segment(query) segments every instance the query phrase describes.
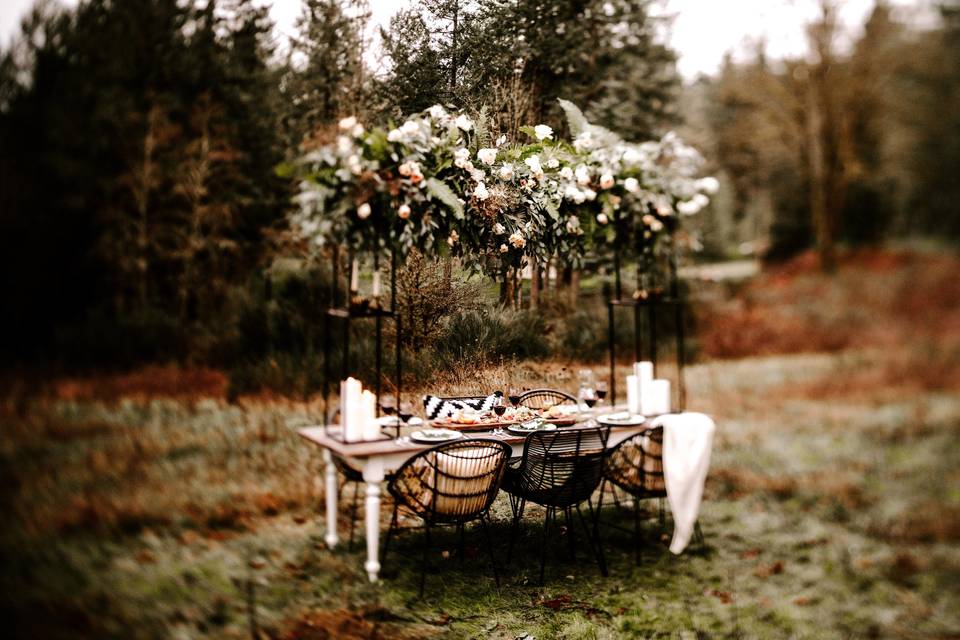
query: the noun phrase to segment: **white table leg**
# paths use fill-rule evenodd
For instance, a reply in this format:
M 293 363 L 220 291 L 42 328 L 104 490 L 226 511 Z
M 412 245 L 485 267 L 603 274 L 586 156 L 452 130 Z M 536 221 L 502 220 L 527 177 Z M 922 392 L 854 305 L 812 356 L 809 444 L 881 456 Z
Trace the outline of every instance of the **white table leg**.
M 338 521 L 338 476 L 336 467 L 333 462 L 331 450 L 323 449 L 323 456 L 325 464 L 326 490 L 325 510 L 326 518 L 326 526 L 325 541 L 329 549 L 333 549 L 338 543 L 337 525 Z
M 381 484 L 384 478 L 384 469 L 382 460 L 376 459 L 370 459 L 364 467 L 363 476 L 366 483 L 365 517 L 367 552 L 367 560 L 364 567 L 371 582 L 376 582 L 381 567 L 379 561 L 380 506 Z

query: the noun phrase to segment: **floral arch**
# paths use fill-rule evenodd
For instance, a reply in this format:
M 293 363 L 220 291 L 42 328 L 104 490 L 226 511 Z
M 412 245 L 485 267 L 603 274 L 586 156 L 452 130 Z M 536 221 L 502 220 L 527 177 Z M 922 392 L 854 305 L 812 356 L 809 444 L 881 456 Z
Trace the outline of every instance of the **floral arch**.
M 414 247 L 428 256 L 452 255 L 460 257 L 468 268 L 494 275 L 534 260 L 542 264 L 557 255 L 577 266 L 588 251 L 602 254 L 607 247 L 642 257 L 641 270 L 651 268 L 654 249 L 679 228 L 681 218 L 699 212 L 719 186 L 713 177 L 700 177 L 703 158 L 671 132 L 656 142 L 628 143 L 607 129 L 590 124 L 575 105 L 561 99 L 573 140 L 561 140 L 548 125 L 521 128 L 529 142 L 490 139 L 484 111 L 475 119 L 436 105 L 394 128 L 368 130 L 353 117 L 341 120 L 336 141 L 309 150 L 289 171 L 299 177 L 298 208 L 292 216 L 293 227 L 315 247 L 340 246 L 355 252 L 395 252 L 400 260 Z

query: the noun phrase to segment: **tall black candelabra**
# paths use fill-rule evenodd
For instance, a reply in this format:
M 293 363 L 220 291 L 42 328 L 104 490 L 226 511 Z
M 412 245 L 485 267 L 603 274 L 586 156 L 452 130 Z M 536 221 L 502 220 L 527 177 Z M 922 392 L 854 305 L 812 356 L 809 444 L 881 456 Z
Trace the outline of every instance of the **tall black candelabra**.
M 675 247 L 672 240 L 668 249 L 665 273 L 666 282 L 656 282 L 652 246 L 645 246 L 640 253 L 640 260 L 637 265 L 637 289 L 629 298 L 624 298 L 622 290 L 620 246 L 615 244 L 614 257 L 614 282 L 612 292 L 609 286 L 605 287 L 608 311 L 609 383 L 612 404 L 616 404 L 616 343 L 615 310 L 619 308 L 632 308 L 634 317 L 634 361 L 640 361 L 647 357 L 656 367 L 658 355 L 658 343 L 657 320 L 660 310 L 672 311 L 676 327 L 676 346 L 678 409 L 683 412 L 686 406 L 685 367 L 685 341 L 684 308 L 679 282 Z
M 395 249 L 390 252 L 390 308 L 384 308 L 379 296 L 375 295 L 368 299 L 359 297 L 355 286 L 357 265 L 352 251 L 348 253 L 346 280 L 347 285 L 341 289 L 340 262 L 340 249 L 335 247 L 332 251 L 332 274 L 330 298 L 330 306 L 324 310 L 324 371 L 323 384 L 325 432 L 329 435 L 328 426 L 333 420 L 335 409 L 329 405 L 332 382 L 332 339 L 336 321 L 340 321 L 343 350 L 339 379 L 344 381 L 350 374 L 350 360 L 351 322 L 355 320 L 373 319 L 375 327 L 375 391 L 377 411 L 379 416 L 382 379 L 382 336 L 384 319 L 394 319 L 396 334 L 395 370 L 396 404 L 399 410 L 402 399 L 402 364 L 401 335 L 402 327 L 401 314 L 397 311 L 396 292 L 396 278 L 397 262 Z M 380 251 L 373 251 L 374 277 L 379 279 Z

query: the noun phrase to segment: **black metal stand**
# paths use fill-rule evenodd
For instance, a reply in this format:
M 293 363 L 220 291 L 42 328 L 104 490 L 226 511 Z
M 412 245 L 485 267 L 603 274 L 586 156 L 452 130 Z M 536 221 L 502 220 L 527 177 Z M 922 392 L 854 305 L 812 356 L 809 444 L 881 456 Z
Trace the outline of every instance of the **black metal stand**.
M 323 383 L 324 409 L 324 425 L 325 431 L 333 421 L 335 409 L 330 406 L 330 398 L 332 378 L 332 337 L 336 321 L 341 322 L 343 351 L 341 362 L 340 380 L 346 379 L 350 372 L 350 344 L 351 338 L 350 325 L 353 320 L 373 319 L 375 323 L 375 389 L 377 412 L 379 416 L 382 379 L 382 323 L 385 318 L 394 320 L 396 331 L 396 355 L 395 366 L 396 404 L 398 409 L 402 401 L 402 367 L 401 336 L 402 324 L 396 301 L 396 251 L 391 251 L 390 270 L 390 309 L 381 307 L 378 298 L 359 305 L 352 297 L 356 292 L 351 290 L 349 284 L 352 278 L 353 262 L 352 251 L 348 256 L 350 267 L 346 273 L 348 286 L 343 288 L 344 295 L 342 299 L 339 272 L 340 250 L 334 247 L 332 258 L 331 306 L 324 310 L 324 374 Z M 379 270 L 380 254 L 375 252 L 373 256 L 375 270 Z
M 670 251 L 668 274 L 669 282 L 665 292 L 650 292 L 646 295 L 623 298 L 622 292 L 619 249 L 614 254 L 614 292 L 607 300 L 608 314 L 609 381 L 611 405 L 616 405 L 616 345 L 615 308 L 632 308 L 634 315 L 634 361 L 641 361 L 646 357 L 656 366 L 658 357 L 657 352 L 657 324 L 658 310 L 665 307 L 668 312 L 672 306 L 676 328 L 676 348 L 678 404 L 679 411 L 684 411 L 686 406 L 685 367 L 685 350 L 684 303 L 681 299 L 675 252 Z M 640 280 L 640 270 L 638 266 L 638 283 Z

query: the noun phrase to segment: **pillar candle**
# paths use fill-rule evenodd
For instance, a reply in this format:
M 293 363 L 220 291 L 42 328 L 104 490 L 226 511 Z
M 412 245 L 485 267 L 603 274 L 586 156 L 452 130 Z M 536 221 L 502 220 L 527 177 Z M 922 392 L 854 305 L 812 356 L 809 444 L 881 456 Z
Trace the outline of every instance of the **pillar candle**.
M 633 366 L 634 370 L 634 375 L 638 378 L 641 388 L 654 379 L 654 366 L 652 362 L 648 361 L 643 361 L 641 362 L 635 362 Z
M 637 375 L 628 375 L 626 379 L 626 385 L 628 410 L 632 414 L 637 414 L 641 413 L 641 389 Z
M 381 434 L 379 425 L 376 420 L 376 395 L 367 389 L 362 392 L 361 406 L 362 408 L 362 419 L 363 439 L 368 441 L 379 439 Z
M 351 377 L 346 380 L 346 406 L 345 421 L 342 417 L 344 441 L 351 442 L 362 440 L 363 436 L 363 428 L 361 411 L 362 407 L 361 401 L 362 385 L 360 381 Z
M 373 276 L 372 297 L 376 298 L 380 296 L 381 282 L 381 275 L 379 270 L 375 270 Z
M 641 403 L 642 413 L 647 416 L 665 414 L 670 412 L 670 405 L 671 401 L 670 390 L 670 380 L 656 379 L 649 382 L 646 386 L 641 389 Z
M 350 289 L 351 293 L 357 292 L 359 288 L 359 267 L 357 259 L 353 259 L 351 266 Z

